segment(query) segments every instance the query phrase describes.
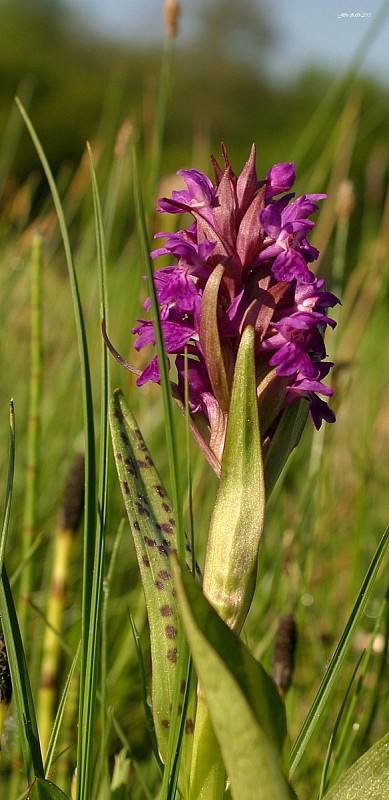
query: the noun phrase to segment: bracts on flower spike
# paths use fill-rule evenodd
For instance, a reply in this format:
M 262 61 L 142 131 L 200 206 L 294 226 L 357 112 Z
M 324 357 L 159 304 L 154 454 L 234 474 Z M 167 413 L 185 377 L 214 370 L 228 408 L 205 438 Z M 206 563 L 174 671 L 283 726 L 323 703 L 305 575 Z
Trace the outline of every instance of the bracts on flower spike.
M 326 195 L 312 194 L 297 197 L 290 191 L 295 180 L 294 163 L 274 164 L 263 181 L 257 178 L 255 145 L 240 175 L 235 175 L 223 145 L 223 168 L 213 159 L 215 182 L 195 169 L 179 171 L 188 188 L 159 201 L 159 211 L 177 214 L 189 213 L 194 218 L 191 227 L 176 233 L 156 234 L 166 242 L 153 251 L 152 258 L 163 255 L 171 257 L 172 264 L 154 272 L 166 351 L 178 372 L 173 394 L 183 404 L 186 361 L 187 365 L 192 428 L 211 465 L 219 473 L 223 452 L 231 391 L 239 345 L 245 328 L 250 325 L 255 331 L 255 377 L 262 445 L 265 454 L 288 407 L 305 397 L 315 428 L 320 428 L 323 420 L 333 422 L 336 416 L 321 397 L 330 398 L 334 391 L 323 382 L 333 363 L 326 360 L 324 336 L 327 326 L 333 328 L 335 324 L 326 311 L 341 301 L 326 289 L 324 281 L 316 278 L 309 266 L 320 255 L 307 239 L 315 224 L 310 218 Z M 156 345 L 152 321 L 140 319 L 132 332 L 138 336 L 135 346 L 138 351 L 148 344 Z M 137 380 L 138 385 L 159 380 L 158 360 L 155 356 Z M 150 299 L 145 301 L 145 311 L 150 311 Z

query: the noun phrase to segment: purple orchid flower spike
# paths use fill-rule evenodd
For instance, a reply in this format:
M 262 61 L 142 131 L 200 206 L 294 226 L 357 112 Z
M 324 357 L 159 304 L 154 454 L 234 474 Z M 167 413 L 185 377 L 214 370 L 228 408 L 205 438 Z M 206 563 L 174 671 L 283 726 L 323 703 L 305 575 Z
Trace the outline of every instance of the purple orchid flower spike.
M 189 398 L 193 431 L 212 466 L 219 474 L 224 445 L 231 390 L 239 345 L 244 329 L 250 325 L 255 330 L 255 364 L 259 418 L 263 447 L 271 440 L 286 408 L 302 398 L 307 398 L 314 426 L 319 429 L 323 421 L 334 422 L 335 414 L 318 395 L 329 398 L 333 390 L 322 382 L 333 364 L 326 360 L 326 351 L 323 338 L 326 328 L 336 324 L 327 314 L 327 309 L 341 301 L 326 289 L 325 282 L 316 278 L 309 266 L 320 255 L 307 239 L 315 224 L 311 218 L 325 194 L 309 194 L 297 198 L 290 192 L 295 180 L 295 164 L 282 162 L 273 166 L 264 180 L 258 180 L 256 170 L 256 150 L 253 144 L 248 160 L 238 177 L 232 169 L 225 146 L 222 146 L 223 167 L 212 157 L 216 182 L 194 169 L 180 171 L 187 188 L 159 201 L 159 211 L 177 214 L 189 213 L 193 219 L 191 227 L 173 234 L 157 234 L 157 238 L 166 237 L 165 244 L 152 251 L 152 258 L 169 255 L 173 264 L 154 272 L 166 351 L 175 363 L 178 378 L 173 390 L 180 405 L 184 403 L 185 357 L 188 363 Z M 138 351 L 148 344 L 156 345 L 151 321 L 140 319 L 132 332 L 138 336 L 135 346 Z M 158 362 L 155 356 L 137 380 L 139 386 L 149 380 L 159 382 Z M 144 308 L 149 311 L 151 302 L 147 300 Z

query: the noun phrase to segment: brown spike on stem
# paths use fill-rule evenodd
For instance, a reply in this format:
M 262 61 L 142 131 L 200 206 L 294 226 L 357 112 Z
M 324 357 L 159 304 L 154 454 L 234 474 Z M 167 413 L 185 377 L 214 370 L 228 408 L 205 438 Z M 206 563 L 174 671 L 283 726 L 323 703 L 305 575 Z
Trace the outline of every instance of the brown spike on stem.
M 290 613 L 280 617 L 276 638 L 273 662 L 272 677 L 277 686 L 282 697 L 284 697 L 290 687 L 294 670 L 295 658 L 295 653 L 297 642 L 297 625 L 293 614 Z

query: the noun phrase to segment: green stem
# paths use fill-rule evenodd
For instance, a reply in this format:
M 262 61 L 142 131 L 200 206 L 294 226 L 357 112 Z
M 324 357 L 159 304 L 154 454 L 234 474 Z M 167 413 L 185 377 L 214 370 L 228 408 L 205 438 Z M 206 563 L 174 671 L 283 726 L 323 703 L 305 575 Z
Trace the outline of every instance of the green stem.
M 200 690 L 197 709 L 193 746 L 192 769 L 190 783 L 189 800 L 221 800 L 224 795 L 226 780 L 225 771 L 220 749 L 215 736 L 205 701 Z

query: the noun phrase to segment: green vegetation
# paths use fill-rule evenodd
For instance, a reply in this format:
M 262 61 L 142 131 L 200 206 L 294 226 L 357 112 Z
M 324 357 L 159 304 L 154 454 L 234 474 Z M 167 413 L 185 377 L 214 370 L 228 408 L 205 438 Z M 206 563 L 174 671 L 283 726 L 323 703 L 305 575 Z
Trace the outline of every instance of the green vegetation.
M 0 3 L 2 98 L 0 108 L 0 210 L 1 318 L 0 459 L 5 497 L 7 484 L 9 400 L 13 397 L 16 423 L 15 477 L 5 562 L 23 638 L 30 685 L 17 687 L 28 703 L 33 700 L 38 721 L 56 733 L 49 752 L 50 774 L 44 773 L 36 742 L 29 773 L 21 761 L 29 739 L 19 731 L 14 700 L 5 723 L 0 758 L 0 796 L 15 800 L 27 789 L 26 778 L 50 778 L 70 797 L 76 759 L 80 666 L 77 659 L 82 626 L 101 625 L 101 644 L 97 644 L 96 689 L 86 701 L 95 713 L 89 755 L 83 755 L 91 787 L 81 800 L 157 797 L 161 765 L 154 759 L 141 679 L 149 691 L 150 649 L 145 602 L 112 458 L 97 474 L 107 477 L 108 493 L 104 518 L 105 486 L 93 485 L 93 437 L 98 457 L 105 442 L 104 391 L 99 286 L 102 236 L 85 143 L 89 139 L 95 167 L 105 244 L 110 339 L 121 354 L 140 369 L 145 361 L 131 346 L 131 330 L 141 313 L 145 293 L 140 239 L 136 229 L 132 151 L 136 144 L 150 237 L 162 226 L 153 213 L 156 198 L 155 177 L 167 186 L 180 166 L 207 169 L 209 152 L 218 153 L 221 138 L 228 143 L 231 162 L 240 169 L 253 140 L 257 142 L 261 175 L 276 161 L 297 159 L 298 190 L 328 192 L 329 198 L 317 221 L 314 244 L 322 251 L 318 272 L 343 299 L 329 355 L 336 361 L 335 396 L 336 424 L 314 435 L 309 427 L 269 501 L 256 591 L 243 636 L 254 656 L 270 671 L 278 618 L 293 610 L 300 634 L 294 680 L 286 701 L 290 741 L 295 743 L 352 609 L 389 517 L 389 365 L 388 310 L 389 288 L 389 204 L 387 190 L 389 96 L 370 82 L 348 80 L 334 92 L 332 77 L 311 72 L 286 90 L 271 87 L 246 65 L 232 60 L 220 49 L 216 67 L 205 39 L 196 64 L 177 48 L 164 131 L 156 114 L 162 54 L 100 42 L 64 26 L 58 4 L 19 2 Z M 309 800 L 328 790 L 346 769 L 388 730 L 388 653 L 389 621 L 386 571 L 381 568 L 323 710 L 292 777 L 299 800 Z M 65 555 L 57 541 L 69 527 L 60 515 L 68 472 L 88 441 L 83 413 L 82 374 L 67 266 L 58 220 L 38 156 L 18 109 L 11 102 L 16 91 L 23 97 L 56 179 L 81 300 L 89 359 L 92 397 L 88 399 L 89 431 L 90 504 L 95 490 L 103 504 L 92 509 L 105 533 L 105 551 L 86 577 L 83 573 L 85 538 L 73 530 Z M 160 387 L 149 384 L 137 390 L 134 378 L 110 358 L 109 389 L 121 385 L 167 490 L 172 494 Z M 195 551 L 201 565 L 217 481 L 194 443 L 190 444 Z M 42 666 L 53 590 L 54 556 L 63 558 L 61 619 L 55 622 L 60 649 L 52 663 L 57 722 L 47 717 Z M 178 472 L 187 475 L 186 426 L 177 408 L 173 409 L 178 449 Z M 347 179 L 354 183 L 354 200 L 338 204 Z M 91 618 L 81 599 L 85 579 L 91 593 Z M 184 495 L 184 527 L 190 531 L 191 504 Z M 89 564 L 93 563 L 94 542 L 89 529 Z M 101 570 L 99 586 L 91 591 L 97 567 Z M 139 677 L 139 649 L 143 655 L 145 673 Z M 18 662 L 20 643 L 8 656 Z M 10 593 L 5 582 L 2 610 Z

